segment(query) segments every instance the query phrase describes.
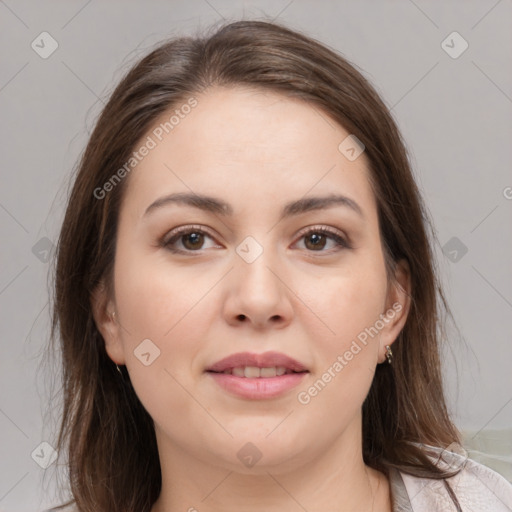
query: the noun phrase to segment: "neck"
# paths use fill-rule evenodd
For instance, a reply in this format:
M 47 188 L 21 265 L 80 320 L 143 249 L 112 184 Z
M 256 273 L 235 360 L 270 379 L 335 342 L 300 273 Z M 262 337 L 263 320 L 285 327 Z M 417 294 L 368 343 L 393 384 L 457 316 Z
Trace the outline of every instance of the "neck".
M 252 470 L 252 474 L 240 473 L 213 457 L 200 460 L 177 447 L 162 432 L 156 431 L 162 474 L 162 491 L 151 512 L 254 512 L 258 511 L 275 512 L 286 510 L 306 510 L 310 512 L 329 510 L 340 512 L 391 512 L 388 479 L 381 473 L 365 465 L 362 458 L 360 420 L 347 428 L 338 441 L 314 459 L 303 460 L 291 469 L 282 470 L 279 466 L 265 466 L 262 459 Z

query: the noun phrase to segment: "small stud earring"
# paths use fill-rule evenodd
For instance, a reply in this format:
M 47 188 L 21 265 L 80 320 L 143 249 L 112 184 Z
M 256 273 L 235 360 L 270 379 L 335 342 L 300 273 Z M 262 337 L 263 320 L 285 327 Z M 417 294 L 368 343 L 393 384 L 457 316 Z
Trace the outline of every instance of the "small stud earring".
M 387 362 L 390 364 L 392 364 L 393 354 L 390 346 L 389 345 L 385 347 L 386 349 L 386 354 Z

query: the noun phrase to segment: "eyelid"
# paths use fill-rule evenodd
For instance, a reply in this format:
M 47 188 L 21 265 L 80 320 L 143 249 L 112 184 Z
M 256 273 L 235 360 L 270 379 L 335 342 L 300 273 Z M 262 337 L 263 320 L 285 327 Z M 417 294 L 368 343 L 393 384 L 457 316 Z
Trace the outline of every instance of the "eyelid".
M 322 232 L 328 234 L 336 235 L 343 239 L 348 238 L 341 230 L 331 227 L 324 225 L 311 225 L 303 228 L 298 232 L 296 236 L 299 237 L 303 236 L 311 232 Z
M 215 236 L 206 226 L 195 224 L 190 225 L 186 225 L 177 227 L 173 229 L 169 232 L 163 237 L 162 242 L 164 244 L 168 243 L 170 240 L 178 235 L 185 234 L 191 232 L 197 231 L 206 234 L 212 238 L 215 238 Z

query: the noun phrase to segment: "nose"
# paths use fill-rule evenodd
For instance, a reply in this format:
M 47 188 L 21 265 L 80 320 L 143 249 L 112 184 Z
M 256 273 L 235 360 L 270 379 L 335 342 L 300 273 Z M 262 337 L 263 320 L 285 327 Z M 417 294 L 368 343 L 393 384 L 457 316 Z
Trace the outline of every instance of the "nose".
M 238 256 L 233 271 L 229 273 L 223 313 L 226 320 L 230 325 L 237 326 L 244 324 L 249 324 L 254 328 L 261 330 L 272 328 L 284 328 L 291 322 L 293 315 L 292 297 L 293 293 L 285 271 L 277 262 L 275 257 L 271 256 L 270 249 L 264 251 L 254 262 L 248 263 Z

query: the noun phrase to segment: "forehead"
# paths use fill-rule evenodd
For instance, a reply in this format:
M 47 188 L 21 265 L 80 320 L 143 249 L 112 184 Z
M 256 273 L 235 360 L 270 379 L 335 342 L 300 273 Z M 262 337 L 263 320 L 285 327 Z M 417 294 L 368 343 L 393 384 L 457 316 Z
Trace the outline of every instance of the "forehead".
M 125 201 L 137 209 L 137 216 L 141 216 L 145 208 L 159 195 L 175 192 L 194 192 L 222 197 L 233 204 L 238 201 L 242 206 L 254 201 L 264 201 L 268 204 L 269 198 L 284 203 L 310 193 L 316 195 L 342 193 L 369 207 L 375 203 L 368 179 L 367 161 L 364 153 L 354 161 L 349 160 L 339 151 L 339 146 L 350 134 L 330 117 L 311 104 L 273 92 L 247 88 L 227 88 L 217 87 L 195 96 L 196 105 L 192 108 L 179 108 L 187 103 L 175 105 L 157 120 L 148 132 L 141 138 L 141 142 L 151 139 L 153 147 L 130 174 Z

